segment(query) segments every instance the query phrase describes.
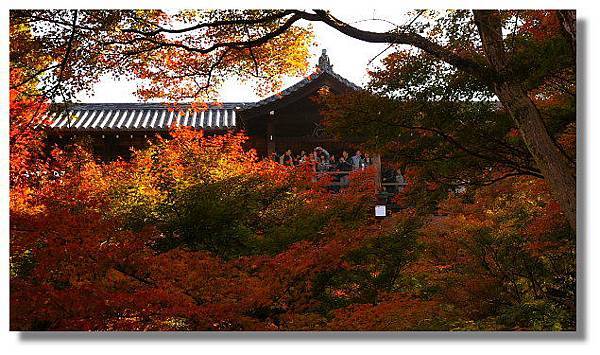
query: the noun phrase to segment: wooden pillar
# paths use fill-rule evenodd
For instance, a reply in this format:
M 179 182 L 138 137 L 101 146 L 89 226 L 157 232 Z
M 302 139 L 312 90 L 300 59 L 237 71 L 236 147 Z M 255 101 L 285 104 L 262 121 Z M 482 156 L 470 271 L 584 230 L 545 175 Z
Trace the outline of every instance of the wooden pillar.
M 375 167 L 376 172 L 375 177 L 375 182 L 377 190 L 380 191 L 382 190 L 382 174 L 381 157 L 379 154 L 375 154 L 373 158 L 373 163 Z
M 275 152 L 274 130 L 274 111 L 271 111 L 267 117 L 267 133 L 266 137 L 267 147 L 267 155 L 270 157 L 273 152 Z

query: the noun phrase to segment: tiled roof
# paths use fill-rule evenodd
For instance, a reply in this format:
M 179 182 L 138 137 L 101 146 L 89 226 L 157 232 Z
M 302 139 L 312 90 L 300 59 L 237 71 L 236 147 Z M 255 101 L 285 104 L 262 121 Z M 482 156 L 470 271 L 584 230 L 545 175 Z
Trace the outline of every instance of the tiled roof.
M 61 130 L 65 129 L 83 131 L 127 131 L 168 130 L 172 125 L 179 126 L 185 126 L 210 130 L 228 129 L 236 127 L 238 113 L 244 110 L 259 107 L 281 99 L 303 88 L 320 78 L 328 76 L 354 90 L 358 90 L 361 88 L 333 71 L 325 50 L 324 49 L 316 69 L 313 73 L 302 80 L 279 93 L 254 103 L 221 103 L 217 105 L 209 105 L 203 109 L 194 109 L 188 104 L 179 104 L 176 109 L 170 108 L 165 104 L 159 103 L 107 103 L 75 104 L 63 111 L 44 118 L 44 122 L 49 120 L 51 128 Z
M 219 129 L 227 129 L 235 127 L 237 123 L 237 111 L 244 107 L 245 103 L 226 103 L 210 106 L 204 109 L 194 109 L 189 105 L 183 104 L 177 105 L 177 108 L 170 108 L 165 104 L 155 103 L 96 103 L 92 104 L 76 104 L 47 119 L 51 122 L 50 127 L 56 129 L 71 129 L 89 131 L 99 130 L 122 131 L 151 130 L 166 130 L 173 125 L 178 126 L 185 126 L 210 130 Z

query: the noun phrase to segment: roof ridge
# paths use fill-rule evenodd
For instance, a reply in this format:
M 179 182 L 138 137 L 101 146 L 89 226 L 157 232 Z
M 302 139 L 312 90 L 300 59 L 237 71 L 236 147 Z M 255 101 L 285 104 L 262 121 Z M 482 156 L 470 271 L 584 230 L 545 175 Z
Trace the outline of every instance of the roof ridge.
M 328 74 L 332 76 L 337 80 L 354 90 L 361 90 L 362 88 L 335 72 L 331 65 L 323 68 L 321 66 L 317 66 L 315 70 L 298 82 L 281 91 L 271 95 L 263 99 L 253 103 L 248 103 L 245 108 L 255 108 L 273 102 L 294 92 L 304 87 L 320 77 L 324 74 Z
M 67 106 L 67 110 L 86 109 L 108 109 L 112 108 L 133 109 L 159 109 L 180 108 L 186 110 L 194 105 L 191 103 L 142 103 L 138 102 L 122 103 L 98 103 L 80 102 L 78 103 L 72 103 Z M 229 109 L 241 109 L 246 106 L 249 102 L 203 102 L 206 104 L 208 109 L 216 109 L 220 108 Z

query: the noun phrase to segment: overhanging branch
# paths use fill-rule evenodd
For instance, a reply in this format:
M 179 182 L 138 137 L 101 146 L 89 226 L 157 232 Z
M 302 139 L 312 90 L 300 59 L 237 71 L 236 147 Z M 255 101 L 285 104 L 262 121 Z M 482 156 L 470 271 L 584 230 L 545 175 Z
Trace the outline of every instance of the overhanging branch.
M 420 49 L 433 56 L 477 77 L 487 83 L 495 74 L 487 67 L 469 58 L 460 55 L 416 33 L 410 32 L 376 32 L 359 29 L 334 17 L 328 11 L 316 9 L 314 14 L 302 11 L 296 11 L 306 20 L 316 22 L 322 22 L 350 37 L 367 42 L 374 43 L 403 44 L 410 45 Z

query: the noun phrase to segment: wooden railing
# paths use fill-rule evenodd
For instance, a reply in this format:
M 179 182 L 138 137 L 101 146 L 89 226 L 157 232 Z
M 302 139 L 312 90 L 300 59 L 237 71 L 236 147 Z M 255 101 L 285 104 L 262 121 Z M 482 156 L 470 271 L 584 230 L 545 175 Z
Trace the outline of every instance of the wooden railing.
M 326 171 L 322 172 L 315 172 L 315 176 L 314 181 L 317 181 L 324 176 L 329 176 L 340 177 L 340 181 L 333 181 L 326 185 L 328 187 L 347 187 L 349 184 L 349 176 L 352 171 Z M 381 174 L 376 174 L 378 190 L 386 190 L 385 187 L 396 187 L 397 192 L 401 191 L 408 184 L 405 182 L 383 182 L 381 179 Z
M 394 192 L 400 192 L 408 184 L 405 182 L 398 182 L 388 181 L 384 182 L 382 178 L 382 171 L 381 156 L 377 154 L 374 154 L 372 160 L 372 165 L 375 169 L 375 180 L 378 192 L 387 191 L 389 187 L 393 187 Z M 325 186 L 327 187 L 347 187 L 349 184 L 349 175 L 354 171 L 326 171 L 320 172 L 316 171 L 314 175 L 313 181 L 318 181 L 324 176 L 333 176 L 337 181 L 332 181 Z

